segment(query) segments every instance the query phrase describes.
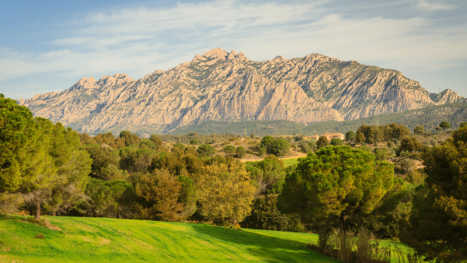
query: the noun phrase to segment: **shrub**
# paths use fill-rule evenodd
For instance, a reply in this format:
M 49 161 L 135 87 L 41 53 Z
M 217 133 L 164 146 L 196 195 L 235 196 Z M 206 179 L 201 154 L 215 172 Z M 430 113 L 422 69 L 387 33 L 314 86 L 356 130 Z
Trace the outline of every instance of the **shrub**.
M 337 138 L 332 138 L 330 144 L 334 146 L 339 146 L 343 145 L 343 141 L 341 139 Z
M 410 159 L 404 159 L 401 163 L 401 169 L 404 173 L 408 173 L 411 172 L 414 166 L 414 161 Z
M 406 179 L 408 181 L 413 184 L 419 184 L 424 182 L 426 175 L 425 175 L 416 169 L 413 170 L 407 174 Z
M 224 147 L 223 150 L 227 156 L 228 155 L 232 156 L 236 153 L 236 149 L 237 150 L 235 146 L 229 145 L 228 145 Z
M 374 152 L 376 161 L 386 161 L 389 157 L 388 149 L 386 148 L 375 148 Z
M 282 156 L 286 155 L 289 151 L 290 146 L 289 142 L 282 138 L 279 138 L 273 142 L 271 149 L 271 153 L 277 156 Z
M 199 146 L 197 150 L 199 156 L 202 157 L 207 157 L 211 156 L 215 154 L 215 150 L 214 149 L 211 145 L 207 144 L 202 144 L 204 145 Z
M 329 141 L 326 136 L 322 136 L 320 137 L 319 138 L 319 139 L 316 144 L 318 148 L 322 148 L 327 146 L 328 144 L 329 146 Z
M 259 148 L 258 153 L 259 156 L 261 157 L 265 156 L 267 152 L 266 148 Z
M 243 146 L 239 146 L 236 150 L 236 156 L 239 158 L 241 158 L 245 156 L 246 152 L 245 148 Z
M 307 153 L 308 152 L 311 150 L 310 146 L 306 143 L 305 142 L 301 142 L 299 146 L 301 152 Z

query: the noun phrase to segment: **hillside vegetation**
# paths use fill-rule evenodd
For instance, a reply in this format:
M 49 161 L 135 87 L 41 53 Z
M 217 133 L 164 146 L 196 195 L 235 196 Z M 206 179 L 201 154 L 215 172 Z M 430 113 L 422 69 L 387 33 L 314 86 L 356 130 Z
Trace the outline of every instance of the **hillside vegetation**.
M 197 124 L 184 126 L 169 132 L 169 134 L 186 134 L 192 132 L 196 132 L 200 134 L 209 134 L 214 133 L 221 134 L 228 133 L 244 135 L 245 131 L 247 135 L 253 133 L 258 136 L 271 135 L 300 134 L 307 135 L 321 134 L 331 132 L 339 132 L 344 133 L 350 130 L 356 131 L 362 124 L 382 125 L 386 124 L 397 123 L 406 126 L 411 130 L 420 125 L 424 126 L 426 131 L 434 131 L 441 119 L 450 122 L 453 129 L 457 129 L 459 124 L 467 119 L 467 103 L 459 103 L 438 106 L 433 106 L 425 108 L 396 113 L 385 114 L 371 117 L 354 120 L 338 122 L 334 121 L 305 124 L 282 120 L 278 121 L 255 121 L 233 122 L 209 121 L 204 121 Z
M 177 223 L 99 218 L 48 217 L 46 219 L 61 230 L 55 230 L 49 229 L 19 220 L 23 217 L 8 218 L 3 216 L 0 220 L 0 262 L 154 262 L 309 262 L 338 262 L 305 247 L 310 242 L 317 243 L 317 235 L 312 234 L 243 229 L 239 230 L 200 224 Z

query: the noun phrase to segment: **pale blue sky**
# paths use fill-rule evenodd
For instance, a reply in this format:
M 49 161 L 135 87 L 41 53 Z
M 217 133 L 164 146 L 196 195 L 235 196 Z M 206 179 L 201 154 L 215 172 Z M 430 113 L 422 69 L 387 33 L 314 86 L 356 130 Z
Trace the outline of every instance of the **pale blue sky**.
M 467 97 L 465 78 L 467 71 L 467 2 L 463 0 L 396 0 L 390 1 L 360 0 L 284 1 L 140 1 L 67 1 L 19 1 L 1 0 L 0 17 L 0 92 L 11 98 L 28 98 L 40 93 L 67 89 L 82 77 L 110 75 L 117 73 L 126 73 L 131 77 L 137 79 L 158 69 L 166 70 L 214 48 L 221 47 L 227 50 L 243 51 L 250 60 L 267 60 L 282 54 L 285 58 L 302 57 L 315 52 L 343 60 L 356 60 L 361 63 L 399 70 L 408 77 L 418 81 L 432 93 L 449 88 Z

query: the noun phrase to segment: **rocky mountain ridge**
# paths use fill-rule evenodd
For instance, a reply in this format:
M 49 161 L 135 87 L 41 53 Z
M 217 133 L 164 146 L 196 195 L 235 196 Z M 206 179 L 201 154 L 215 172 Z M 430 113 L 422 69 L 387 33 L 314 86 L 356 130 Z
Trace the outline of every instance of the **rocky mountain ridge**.
M 317 122 L 352 120 L 392 112 L 398 112 L 449 103 L 467 102 L 467 100 L 449 89 L 437 94 L 428 92 L 417 82 L 405 77 L 398 71 L 363 65 L 355 61 L 343 61 L 318 54 L 313 54 L 300 58 L 285 59 L 280 55 L 269 61 L 250 61 L 243 52 L 238 53 L 217 48 L 200 55 L 196 55 L 191 62 L 186 62 L 166 71 L 158 70 L 138 80 L 134 80 L 125 74 L 116 74 L 112 76 L 103 76 L 99 81 L 92 77 L 81 79 L 66 91 L 39 94 L 27 100 L 18 100 L 19 104 L 29 107 L 34 114 L 71 127 L 81 132 L 95 133 L 107 131 L 129 130 L 143 134 L 163 133 L 186 125 L 209 120 L 232 121 L 259 120 L 287 120 L 305 124 Z

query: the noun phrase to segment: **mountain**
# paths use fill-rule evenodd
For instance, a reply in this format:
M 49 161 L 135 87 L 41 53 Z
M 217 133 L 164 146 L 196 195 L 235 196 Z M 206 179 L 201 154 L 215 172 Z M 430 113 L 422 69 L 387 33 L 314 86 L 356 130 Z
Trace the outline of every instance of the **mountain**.
M 143 135 L 165 133 L 180 127 L 205 121 L 227 121 L 231 122 L 261 120 L 283 120 L 306 124 L 319 122 L 353 120 L 386 113 L 399 112 L 449 103 L 467 102 L 467 100 L 449 89 L 438 94 L 430 93 L 417 82 L 404 77 L 402 72 L 363 65 L 355 61 L 344 61 L 314 53 L 301 58 L 284 59 L 281 55 L 271 60 L 258 62 L 249 60 L 243 52 L 238 53 L 217 48 L 200 55 L 196 55 L 191 62 L 186 62 L 166 71 L 158 70 L 138 80 L 134 80 L 125 74 L 116 74 L 112 76 L 105 76 L 98 80 L 92 77 L 81 79 L 66 91 L 39 94 L 27 100 L 20 99 L 17 103 L 27 106 L 34 114 L 71 127 L 81 132 L 96 133 L 107 131 L 118 132 L 122 130 L 129 130 Z

